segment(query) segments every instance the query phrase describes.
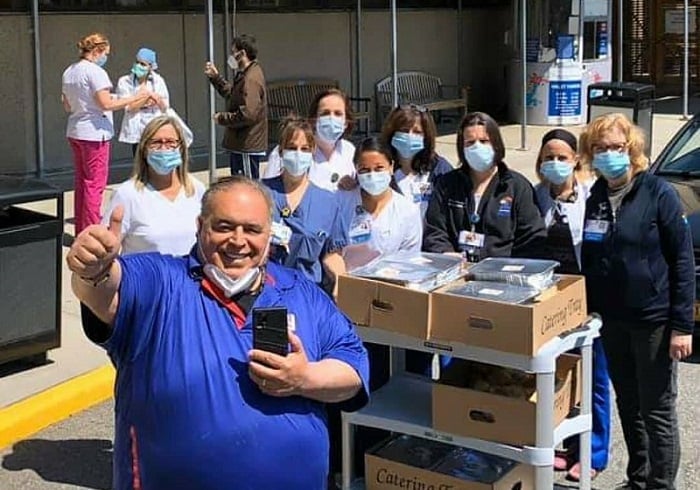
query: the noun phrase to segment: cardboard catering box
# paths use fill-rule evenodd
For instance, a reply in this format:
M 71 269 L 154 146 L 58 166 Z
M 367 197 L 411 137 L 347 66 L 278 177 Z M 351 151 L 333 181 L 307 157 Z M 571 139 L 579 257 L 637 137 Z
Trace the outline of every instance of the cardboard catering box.
M 382 329 L 423 339 L 428 339 L 430 315 L 430 293 L 406 288 L 402 286 L 370 279 L 341 274 L 338 279 L 338 294 L 337 303 L 340 309 L 357 325 Z
M 462 436 L 514 445 L 534 445 L 536 436 L 536 412 L 537 400 L 534 388 L 527 397 L 512 397 L 445 384 L 438 382 L 433 385 L 432 400 L 432 423 L 435 430 Z M 580 401 L 580 356 L 564 354 L 557 359 L 554 405 L 554 422 L 556 426 L 565 419 L 574 405 Z M 467 374 L 464 370 L 470 365 L 458 362 L 447 368 L 441 379 L 454 380 L 466 379 Z
M 431 293 L 429 338 L 438 344 L 440 341 L 457 342 L 473 346 L 530 356 L 535 355 L 543 344 L 562 333 L 577 327 L 585 320 L 587 313 L 584 278 L 580 276 L 570 276 L 562 275 L 558 283 L 535 298 L 532 302 L 524 304 L 510 304 L 450 294 L 445 291 L 465 282 L 459 281 Z
M 434 472 L 427 469 L 418 468 L 379 457 L 369 453 L 365 453 L 365 486 L 367 490 L 394 490 L 398 488 L 432 490 L 511 490 L 515 489 L 530 490 L 534 489 L 534 481 L 532 468 L 522 465 L 517 465 L 496 482 L 491 484 L 462 480 L 452 476 Z

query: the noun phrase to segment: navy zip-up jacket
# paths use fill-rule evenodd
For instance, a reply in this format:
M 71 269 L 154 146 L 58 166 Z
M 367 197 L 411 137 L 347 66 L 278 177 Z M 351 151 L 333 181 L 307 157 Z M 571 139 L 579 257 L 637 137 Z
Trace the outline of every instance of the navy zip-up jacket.
M 601 176 L 594 185 L 586 205 L 582 251 L 582 269 L 585 276 L 589 310 L 600 313 L 606 319 L 646 325 L 666 325 L 679 332 L 692 333 L 694 325 L 695 270 L 691 234 L 677 193 L 669 183 L 645 171 L 636 176 L 632 187 L 624 198 L 617 213 L 613 213 L 608 197 L 607 181 Z
M 500 161 L 497 174 L 493 177 L 480 201 L 478 209 L 474 210 L 473 184 L 466 168 L 460 168 L 440 176 L 436 181 L 427 211 L 423 240 L 423 251 L 439 253 L 459 251 L 458 239 L 460 231 L 471 229 L 470 214 L 476 211 L 480 218 L 474 227 L 476 232 L 485 234 L 485 241 L 480 258 L 505 256 L 530 257 L 538 256 L 547 236 L 545 225 L 536 202 L 532 184 L 522 175 L 510 169 Z

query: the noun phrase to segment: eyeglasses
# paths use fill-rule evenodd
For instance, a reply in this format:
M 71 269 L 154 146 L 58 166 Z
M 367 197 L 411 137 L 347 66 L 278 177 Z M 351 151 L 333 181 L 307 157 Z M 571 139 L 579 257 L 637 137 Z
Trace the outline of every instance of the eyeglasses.
M 592 146 L 592 151 L 597 154 L 602 153 L 609 151 L 620 153 L 624 152 L 628 146 L 627 142 L 623 143 L 614 143 L 607 145 L 600 145 L 596 144 Z
M 136 60 L 136 63 L 144 67 L 149 68 L 150 66 L 151 65 L 147 62 L 140 60 Z
M 170 139 L 165 140 L 152 140 L 148 141 L 147 145 L 148 149 L 154 150 L 161 149 L 175 149 L 179 148 L 181 144 L 181 140 Z

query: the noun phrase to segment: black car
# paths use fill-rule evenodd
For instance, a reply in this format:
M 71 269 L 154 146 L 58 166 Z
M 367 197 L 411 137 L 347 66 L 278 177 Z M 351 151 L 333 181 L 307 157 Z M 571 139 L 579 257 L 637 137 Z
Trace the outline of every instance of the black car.
M 665 179 L 675 187 L 679 194 L 686 213 L 691 230 L 694 249 L 696 281 L 695 318 L 695 329 L 692 362 L 700 362 L 700 196 L 700 113 L 698 113 L 676 133 L 657 158 L 651 168 L 651 172 Z

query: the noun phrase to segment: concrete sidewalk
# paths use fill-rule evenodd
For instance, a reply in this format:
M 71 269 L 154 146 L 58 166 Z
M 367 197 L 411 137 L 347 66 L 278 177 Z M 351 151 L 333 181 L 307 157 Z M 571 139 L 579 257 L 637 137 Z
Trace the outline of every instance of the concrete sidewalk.
M 92 344 L 84 337 L 80 323 L 79 306 L 70 289 L 70 275 L 63 260 L 62 305 L 62 338 L 61 347 L 48 353 L 48 364 L 26 369 L 0 367 L 0 448 L 7 446 L 71 415 L 111 397 L 114 373 L 103 350 Z M 535 181 L 534 164 L 541 137 L 550 127 L 528 127 L 526 133 L 526 148 L 521 150 L 521 131 L 519 125 L 501 126 L 506 145 L 506 162 L 513 168 L 523 173 L 531 180 Z M 671 137 L 684 123 L 678 114 L 656 114 L 654 118 L 652 156 L 656 155 Z M 437 151 L 453 163 L 458 162 L 455 144 L 455 134 L 438 137 Z M 64 233 L 73 236 L 73 227 L 69 220 L 72 216 L 73 192 L 65 192 L 66 221 Z M 53 213 L 52 204 L 44 202 L 31 204 L 32 209 Z M 208 176 L 205 171 L 195 175 L 206 184 Z M 578 135 L 583 125 L 568 128 Z M 229 171 L 221 168 L 220 172 L 223 176 Z M 68 249 L 64 247 L 63 251 L 64 259 Z M 104 198 L 109 199 L 109 191 Z

